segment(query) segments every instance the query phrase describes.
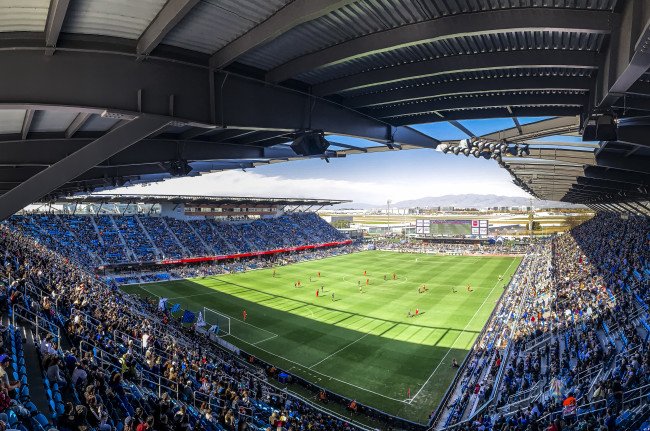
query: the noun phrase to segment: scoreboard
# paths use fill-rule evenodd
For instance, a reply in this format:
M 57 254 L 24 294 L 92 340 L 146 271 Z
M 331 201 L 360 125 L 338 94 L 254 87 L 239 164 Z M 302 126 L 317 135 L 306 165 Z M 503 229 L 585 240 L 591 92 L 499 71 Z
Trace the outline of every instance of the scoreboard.
M 488 220 L 456 220 L 434 219 L 430 220 L 418 219 L 416 221 L 416 233 L 426 235 L 465 235 L 488 236 Z

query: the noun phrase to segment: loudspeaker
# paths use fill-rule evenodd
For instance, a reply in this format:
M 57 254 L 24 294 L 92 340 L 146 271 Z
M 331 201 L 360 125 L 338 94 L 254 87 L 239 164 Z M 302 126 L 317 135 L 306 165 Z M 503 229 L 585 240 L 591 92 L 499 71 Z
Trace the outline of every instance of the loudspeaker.
M 322 132 L 313 132 L 311 133 L 307 133 L 298 137 L 292 142 L 291 147 L 296 154 L 304 156 L 324 154 L 325 150 L 329 147 L 329 143 L 323 136 Z
M 612 115 L 606 114 L 601 116 L 597 119 L 596 126 L 596 140 L 601 141 L 617 141 L 617 126 Z

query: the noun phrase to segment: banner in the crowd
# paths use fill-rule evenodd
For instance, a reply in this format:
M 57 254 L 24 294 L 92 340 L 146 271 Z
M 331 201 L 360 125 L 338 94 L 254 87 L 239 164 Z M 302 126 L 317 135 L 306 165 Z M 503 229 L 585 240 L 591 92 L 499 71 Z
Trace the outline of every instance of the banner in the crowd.
M 283 252 L 297 251 L 324 247 L 336 245 L 342 245 L 352 243 L 351 239 L 346 241 L 336 242 L 288 248 L 257 252 L 230 255 L 214 256 L 180 259 L 167 260 L 157 261 L 156 264 L 172 264 L 219 260 L 254 256 L 265 255 Z

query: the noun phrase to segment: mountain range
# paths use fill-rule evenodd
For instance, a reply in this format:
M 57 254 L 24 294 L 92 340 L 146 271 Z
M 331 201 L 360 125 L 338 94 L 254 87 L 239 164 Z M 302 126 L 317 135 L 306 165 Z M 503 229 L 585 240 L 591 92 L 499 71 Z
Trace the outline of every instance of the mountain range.
M 530 206 L 530 199 L 523 197 L 501 196 L 490 194 L 462 194 L 458 195 L 449 195 L 434 197 L 425 197 L 417 199 L 400 201 L 391 203 L 391 207 L 397 208 L 430 207 L 447 207 L 451 206 L 459 208 L 476 208 L 526 206 Z M 532 199 L 535 208 L 585 208 L 584 206 L 561 202 Z M 373 204 L 353 202 L 331 206 L 334 209 L 362 209 L 385 208 L 386 204 Z

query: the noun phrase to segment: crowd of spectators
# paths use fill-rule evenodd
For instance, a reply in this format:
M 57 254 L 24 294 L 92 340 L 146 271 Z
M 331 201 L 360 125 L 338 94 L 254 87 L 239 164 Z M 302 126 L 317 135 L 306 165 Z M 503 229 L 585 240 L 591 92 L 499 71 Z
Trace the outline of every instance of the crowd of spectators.
M 36 411 L 35 406 L 19 395 L 4 405 L 0 401 L 0 418 L 20 430 L 33 429 L 37 431 L 53 427 L 66 431 L 154 430 L 169 431 L 175 430 L 244 431 L 250 429 L 267 430 L 272 428 L 292 430 L 353 431 L 355 427 L 282 392 L 277 391 L 266 382 L 267 374 L 275 372 L 214 347 L 200 334 L 176 321 L 167 310 L 160 310 L 156 301 L 124 294 L 81 269 L 68 259 L 16 231 L 0 227 L 0 256 L 4 256 L 0 284 L 9 286 L 4 299 L 18 315 L 39 315 L 41 326 L 52 329 L 57 327 L 72 348 L 63 351 L 56 347 L 62 341 L 35 331 L 42 361 L 43 378 L 52 407 L 51 412 Z M 28 370 L 39 378 L 40 370 Z M 20 382 L 9 381 L 11 385 L 20 386 Z M 6 351 L 6 339 L 0 354 Z M 0 356 L 3 367 L 6 356 Z M 10 334 L 19 333 L 12 328 Z
M 236 222 L 228 221 L 217 222 L 206 218 L 187 220 L 158 216 L 87 215 L 79 216 L 52 214 L 34 214 L 11 217 L 8 222 L 10 229 L 17 229 L 51 248 L 67 255 L 72 251 L 74 259 L 89 268 L 95 268 L 109 264 L 145 262 L 174 259 L 246 253 L 340 241 L 345 239 L 343 235 L 314 213 L 288 213 L 278 217 Z
M 650 290 L 650 224 L 645 217 L 601 214 L 566 233 L 554 236 L 545 247 L 548 258 L 525 280 L 526 296 L 517 300 L 522 304 L 518 311 L 511 309 L 511 318 L 515 318 L 516 324 L 503 360 L 496 367 L 503 375 L 498 382 L 491 407 L 478 412 L 473 421 L 461 421 L 472 415 L 450 419 L 448 423 L 461 422 L 456 427 L 465 430 L 497 430 L 524 429 L 537 430 L 548 427 L 549 431 L 558 431 L 567 429 L 612 431 L 625 427 L 647 427 L 650 401 L 650 353 L 648 349 Z M 509 289 L 502 300 L 509 301 L 517 289 Z

